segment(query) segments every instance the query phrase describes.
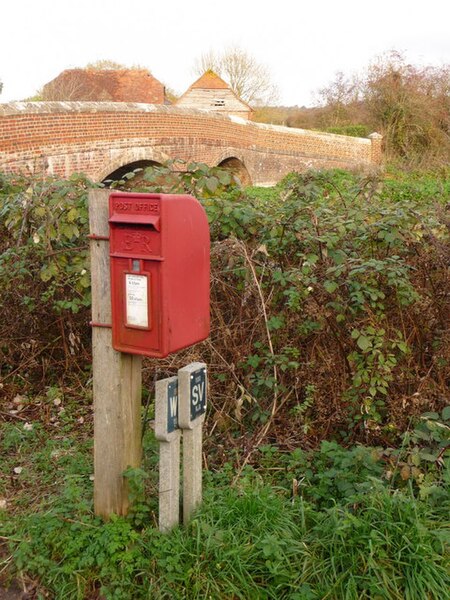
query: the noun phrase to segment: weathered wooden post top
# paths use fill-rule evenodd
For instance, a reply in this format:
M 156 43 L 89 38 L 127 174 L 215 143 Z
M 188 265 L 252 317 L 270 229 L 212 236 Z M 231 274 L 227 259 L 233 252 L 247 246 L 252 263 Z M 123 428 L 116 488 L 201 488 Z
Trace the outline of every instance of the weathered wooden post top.
M 209 334 L 210 323 L 209 310 L 210 247 L 208 222 L 204 209 L 195 198 L 185 195 L 125 193 L 96 190 L 91 192 L 89 201 L 92 278 L 92 298 L 94 419 L 94 500 L 96 513 L 107 518 L 111 513 L 126 514 L 128 507 L 128 492 L 123 474 L 126 467 L 139 467 L 141 459 L 141 356 L 163 357 L 205 339 Z M 177 496 L 175 490 L 179 484 L 175 455 L 179 455 L 180 439 L 178 402 L 178 378 L 174 377 L 159 385 L 156 392 L 157 428 L 156 434 L 161 444 L 162 472 L 169 474 L 166 483 L 160 483 L 160 512 L 164 515 L 160 527 L 166 531 L 175 523 Z M 161 493 L 169 500 L 161 508 Z M 204 397 L 202 406 L 206 407 L 206 390 L 203 386 Z M 205 374 L 203 380 L 206 385 L 206 365 L 201 364 Z M 199 502 L 197 493 L 194 505 Z

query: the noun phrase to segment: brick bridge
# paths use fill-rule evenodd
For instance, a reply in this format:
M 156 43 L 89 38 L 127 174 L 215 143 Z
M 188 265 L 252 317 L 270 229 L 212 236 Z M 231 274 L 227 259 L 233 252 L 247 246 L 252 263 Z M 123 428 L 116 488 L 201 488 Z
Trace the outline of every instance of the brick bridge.
M 142 104 L 87 102 L 20 102 L 0 105 L 0 171 L 19 171 L 42 172 L 66 177 L 75 172 L 82 172 L 95 181 L 118 177 L 131 169 L 175 158 L 235 168 L 244 180 L 259 185 L 274 184 L 291 171 L 304 171 L 310 168 L 368 168 L 381 162 L 381 136 L 373 133 L 369 139 L 357 138 L 249 122 L 233 116 L 222 116 L 207 111 L 177 108 L 172 106 Z

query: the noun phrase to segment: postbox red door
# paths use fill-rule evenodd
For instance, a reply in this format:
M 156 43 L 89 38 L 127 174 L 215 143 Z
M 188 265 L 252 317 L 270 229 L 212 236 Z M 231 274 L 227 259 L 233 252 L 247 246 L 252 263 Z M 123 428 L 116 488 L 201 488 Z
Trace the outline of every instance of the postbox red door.
M 162 357 L 206 338 L 209 334 L 209 228 L 205 212 L 199 202 L 191 196 L 176 195 L 119 193 L 115 192 L 110 195 L 110 244 L 113 347 L 119 351 L 156 357 Z

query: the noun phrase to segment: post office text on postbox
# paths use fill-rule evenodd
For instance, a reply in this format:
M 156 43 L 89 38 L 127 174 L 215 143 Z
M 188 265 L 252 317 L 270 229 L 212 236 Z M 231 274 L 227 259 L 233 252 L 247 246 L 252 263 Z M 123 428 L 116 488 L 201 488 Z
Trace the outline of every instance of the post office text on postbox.
M 162 357 L 202 340 L 208 336 L 210 323 L 209 308 L 210 247 L 208 222 L 204 209 L 195 198 L 185 195 L 155 194 L 142 194 L 113 192 L 109 199 L 111 283 L 113 347 L 118 351 L 155 357 Z

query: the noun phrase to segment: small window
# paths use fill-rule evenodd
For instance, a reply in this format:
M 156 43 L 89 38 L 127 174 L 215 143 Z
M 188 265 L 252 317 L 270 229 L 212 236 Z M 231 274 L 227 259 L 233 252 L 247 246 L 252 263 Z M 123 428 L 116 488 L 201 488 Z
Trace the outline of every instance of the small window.
M 214 99 L 212 105 L 216 107 L 224 107 L 225 105 L 225 100 L 219 98 L 220 99 L 215 98 L 217 99 Z

